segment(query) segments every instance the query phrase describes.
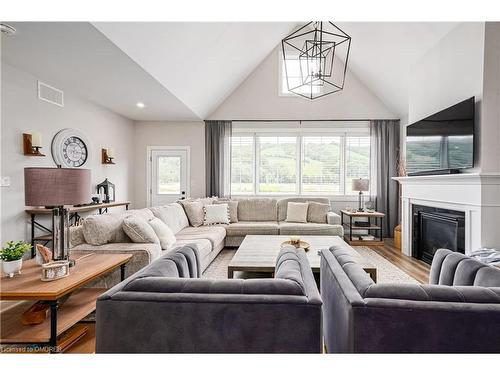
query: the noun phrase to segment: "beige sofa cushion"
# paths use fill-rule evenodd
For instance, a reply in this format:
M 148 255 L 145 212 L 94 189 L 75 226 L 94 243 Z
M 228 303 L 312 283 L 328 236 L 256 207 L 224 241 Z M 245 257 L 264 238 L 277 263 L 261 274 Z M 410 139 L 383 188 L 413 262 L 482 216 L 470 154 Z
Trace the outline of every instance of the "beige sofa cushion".
M 148 223 L 151 226 L 159 240 L 161 246 L 163 250 L 168 250 L 172 249 L 176 241 L 175 235 L 169 227 L 160 219 L 155 217 L 155 218 L 149 220 Z
M 341 226 L 325 224 L 311 223 L 297 223 L 279 222 L 279 235 L 326 235 L 339 236 L 343 235 L 343 231 Z
M 307 214 L 309 203 L 289 202 L 288 202 L 286 222 L 305 223 L 307 222 Z
M 139 217 L 131 215 L 132 216 L 125 217 L 123 221 L 122 227 L 125 232 L 132 242 L 139 243 L 160 243 L 159 239 L 152 227 L 148 223 L 148 222 Z
M 213 203 L 215 204 L 228 204 L 229 210 L 229 217 L 230 223 L 234 223 L 238 222 L 238 201 L 236 200 L 218 200 Z
M 278 223 L 275 221 L 271 221 L 267 222 L 263 221 L 239 221 L 238 223 L 234 223 L 230 224 L 225 228 L 228 236 L 234 236 L 257 235 L 278 235 Z
M 228 204 L 215 204 L 211 205 L 204 205 L 204 218 L 203 225 L 227 224 L 231 223 L 230 222 L 229 215 L 229 208 Z
M 287 198 L 281 199 L 277 201 L 278 215 L 278 221 L 285 221 L 287 216 L 287 210 L 288 202 L 297 202 L 301 203 L 310 202 L 315 202 L 319 203 L 328 204 L 330 203 L 328 198 L 308 197 L 296 197 L 294 198 Z
M 307 221 L 313 223 L 327 223 L 327 215 L 330 210 L 330 204 L 326 204 L 314 202 L 309 202 L 308 210 L 307 215 Z
M 77 226 L 72 226 L 69 228 L 70 238 L 70 248 L 77 246 L 86 242 L 83 233 L 83 225 L 79 225 Z
M 185 228 L 176 234 L 177 241 L 178 240 L 207 239 L 211 242 L 213 248 L 217 247 L 221 242 L 222 244 L 226 235 L 226 229 L 222 226 L 202 226 L 200 227 L 189 227 Z
M 113 243 L 130 242 L 130 240 L 123 230 L 122 227 L 124 213 L 110 213 L 108 214 L 87 216 L 83 223 L 83 233 L 86 243 L 93 245 L 103 245 L 107 243 Z
M 184 228 L 189 226 L 189 222 L 184 210 L 182 206 L 178 203 L 172 203 L 172 204 L 161 206 L 151 207 L 150 209 L 154 216 L 158 218 L 164 222 L 172 231 L 175 234 Z
M 195 244 L 199 252 L 200 259 L 202 259 L 202 260 L 208 256 L 213 249 L 210 240 L 206 239 L 190 239 L 184 240 L 178 240 L 175 244 L 174 248 L 190 244 Z
M 249 198 L 247 199 L 238 199 L 238 221 L 277 221 L 277 200 L 272 198 Z
M 194 227 L 198 227 L 203 225 L 204 217 L 204 206 L 202 202 L 198 200 L 194 201 L 183 201 L 182 205 L 188 218 L 190 225 Z

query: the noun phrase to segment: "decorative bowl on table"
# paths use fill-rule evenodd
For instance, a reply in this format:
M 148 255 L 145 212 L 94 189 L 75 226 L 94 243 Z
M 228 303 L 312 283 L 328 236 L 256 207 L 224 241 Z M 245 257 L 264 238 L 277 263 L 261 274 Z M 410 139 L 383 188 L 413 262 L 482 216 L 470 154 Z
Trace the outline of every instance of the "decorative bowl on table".
M 303 248 L 306 252 L 310 249 L 310 245 L 308 242 L 300 240 L 297 241 L 293 240 L 287 240 L 282 243 L 281 246 L 287 245 L 291 245 L 297 248 Z

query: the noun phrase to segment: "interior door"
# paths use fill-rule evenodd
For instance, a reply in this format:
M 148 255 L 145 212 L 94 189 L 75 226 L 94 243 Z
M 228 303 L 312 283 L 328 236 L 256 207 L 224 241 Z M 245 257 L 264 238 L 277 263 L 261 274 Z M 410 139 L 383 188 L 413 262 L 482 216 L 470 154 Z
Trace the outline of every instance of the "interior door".
M 150 175 L 151 179 L 150 184 L 150 206 L 163 205 L 174 202 L 179 199 L 183 199 L 189 196 L 189 148 L 168 148 L 154 149 L 150 149 Z

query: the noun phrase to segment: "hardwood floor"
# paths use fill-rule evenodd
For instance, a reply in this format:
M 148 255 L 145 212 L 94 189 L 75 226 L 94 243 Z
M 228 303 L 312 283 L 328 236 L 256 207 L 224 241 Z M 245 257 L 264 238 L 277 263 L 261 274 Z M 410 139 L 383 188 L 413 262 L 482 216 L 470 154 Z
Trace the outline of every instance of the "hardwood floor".
M 430 266 L 423 262 L 402 254 L 401 251 L 394 247 L 394 243 L 392 239 L 384 239 L 384 246 L 368 246 L 374 251 L 423 284 L 428 282 Z M 85 323 L 89 329 L 88 333 L 77 343 L 64 353 L 73 354 L 87 354 L 95 352 L 95 324 L 91 323 Z
M 430 267 L 428 264 L 414 258 L 405 255 L 398 249 L 394 247 L 394 242 L 392 238 L 385 238 L 383 246 L 367 246 L 371 249 L 392 263 L 400 269 L 421 283 L 428 283 Z

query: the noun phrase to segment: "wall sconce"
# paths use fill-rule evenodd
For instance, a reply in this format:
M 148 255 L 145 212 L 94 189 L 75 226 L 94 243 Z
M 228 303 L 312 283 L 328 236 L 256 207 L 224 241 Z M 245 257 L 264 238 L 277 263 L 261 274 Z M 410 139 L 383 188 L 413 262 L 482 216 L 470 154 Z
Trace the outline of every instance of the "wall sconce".
M 115 164 L 113 160 L 114 158 L 114 150 L 113 148 L 109 148 L 105 149 L 103 147 L 102 152 L 102 164 Z
M 39 151 L 42 147 L 42 137 L 40 133 L 33 133 L 31 134 L 27 133 L 23 133 L 23 143 L 24 155 L 31 156 L 46 156 Z

